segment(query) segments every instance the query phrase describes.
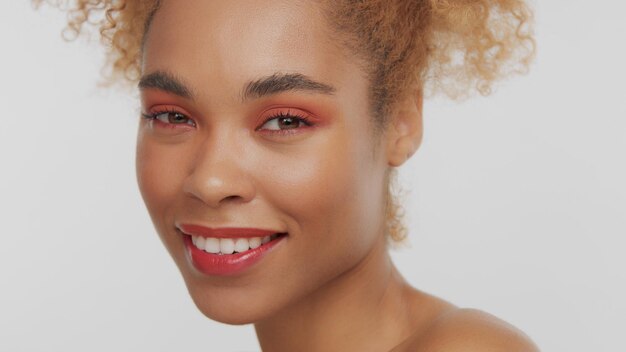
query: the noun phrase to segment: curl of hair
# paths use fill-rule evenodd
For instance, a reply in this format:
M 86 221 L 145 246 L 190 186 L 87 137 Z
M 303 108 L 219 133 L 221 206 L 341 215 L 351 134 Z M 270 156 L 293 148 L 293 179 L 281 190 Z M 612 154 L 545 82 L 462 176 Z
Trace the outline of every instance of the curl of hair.
M 532 28 L 533 14 L 524 0 L 325 0 L 329 22 L 345 39 L 341 42 L 360 58 L 364 69 L 370 80 L 370 99 L 372 115 L 379 130 L 383 129 L 396 103 L 411 95 L 425 92 L 430 96 L 441 92 L 453 99 L 467 98 L 474 90 L 483 95 L 491 94 L 493 83 L 514 73 L 525 73 L 535 54 L 535 43 Z M 159 5 L 159 0 L 30 0 L 37 6 L 45 2 L 67 11 L 68 25 L 64 32 L 66 39 L 76 38 L 86 27 L 97 27 L 107 54 L 105 78 L 107 83 L 126 82 L 134 85 L 140 77 L 142 48 L 145 34 L 154 13 Z M 404 210 L 394 194 L 396 170 L 392 170 L 387 187 L 386 214 L 386 233 L 394 242 L 401 242 L 406 236 L 407 231 L 402 221 Z
M 68 24 L 63 33 L 64 39 L 73 40 L 90 27 L 97 27 L 101 42 L 105 47 L 107 56 L 103 74 L 107 84 L 118 83 L 124 83 L 135 84 L 140 77 L 141 57 L 141 49 L 145 30 L 149 19 L 158 5 L 158 0 L 127 1 L 123 0 L 32 0 L 33 4 L 38 8 L 43 2 L 66 11 Z
M 409 95 L 424 91 L 429 95 L 442 93 L 453 99 L 466 98 L 474 89 L 483 95 L 490 95 L 493 83 L 514 73 L 525 73 L 534 56 L 535 46 L 532 30 L 533 14 L 524 0 L 335 0 L 329 5 L 331 22 L 340 33 L 346 34 L 345 44 L 361 58 L 372 84 L 371 94 L 372 114 L 378 118 L 379 126 L 384 126 L 396 102 L 401 101 Z

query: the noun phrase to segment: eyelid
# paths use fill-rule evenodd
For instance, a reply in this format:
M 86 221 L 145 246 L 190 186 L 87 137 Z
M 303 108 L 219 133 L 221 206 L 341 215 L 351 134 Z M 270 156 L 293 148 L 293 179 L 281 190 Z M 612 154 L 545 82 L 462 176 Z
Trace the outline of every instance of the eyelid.
M 196 127 L 197 125 L 196 121 L 183 109 L 176 106 L 166 105 L 156 105 L 149 108 L 147 113 L 141 113 L 142 117 L 152 122 L 156 122 L 161 123 L 166 126 L 172 128 L 179 128 Z M 193 124 L 185 123 L 175 124 L 161 121 L 157 119 L 157 115 L 172 113 L 182 115 L 186 119 Z
M 159 105 L 155 105 L 151 106 L 148 110 L 148 114 L 151 114 L 167 112 L 178 113 L 183 115 L 186 117 L 190 117 L 191 114 L 189 113 L 184 109 L 180 107 L 175 105 L 165 104 L 161 104 Z
M 305 110 L 286 106 L 281 106 L 277 107 L 272 107 L 265 110 L 260 114 L 260 126 L 272 118 L 288 115 L 305 119 L 311 122 L 318 120 L 314 115 Z
M 314 119 L 310 114 L 300 109 L 296 109 L 289 107 L 283 107 L 281 108 L 274 108 L 266 110 L 261 114 L 261 122 L 256 129 L 258 131 L 268 131 L 269 134 L 289 134 L 298 133 L 297 131 L 315 126 Z M 297 128 L 279 130 L 262 129 L 261 127 L 268 123 L 270 121 L 286 117 L 293 117 L 306 126 Z
M 179 113 L 186 116 L 187 117 L 189 117 L 194 114 L 192 114 L 185 109 L 180 106 L 181 105 L 175 104 L 162 103 L 158 104 L 154 104 L 150 105 L 148 109 L 146 109 L 146 110 L 148 114 L 152 114 L 158 112 L 174 112 Z

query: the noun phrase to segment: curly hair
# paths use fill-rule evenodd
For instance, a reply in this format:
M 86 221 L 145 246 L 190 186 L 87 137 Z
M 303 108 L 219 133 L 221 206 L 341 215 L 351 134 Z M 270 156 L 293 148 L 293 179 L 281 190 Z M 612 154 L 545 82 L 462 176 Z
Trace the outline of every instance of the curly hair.
M 341 42 L 361 59 L 370 82 L 370 108 L 378 130 L 383 130 L 395 103 L 418 91 L 430 95 L 442 93 L 454 99 L 466 98 L 474 89 L 484 96 L 490 94 L 493 83 L 514 73 L 525 73 L 536 51 L 532 28 L 533 14 L 525 0 L 324 0 L 328 23 L 345 39 Z M 102 43 L 107 47 L 106 78 L 107 83 L 123 82 L 135 84 L 140 77 L 141 59 L 144 38 L 154 14 L 159 8 L 160 0 L 48 0 L 47 2 L 67 11 L 68 23 L 65 33 L 67 37 L 77 37 L 87 25 L 97 26 Z M 403 223 L 403 208 L 394 193 L 396 187 L 396 169 L 387 174 L 386 233 L 396 244 L 405 239 L 407 231 Z M 46 0 L 32 0 L 36 6 Z

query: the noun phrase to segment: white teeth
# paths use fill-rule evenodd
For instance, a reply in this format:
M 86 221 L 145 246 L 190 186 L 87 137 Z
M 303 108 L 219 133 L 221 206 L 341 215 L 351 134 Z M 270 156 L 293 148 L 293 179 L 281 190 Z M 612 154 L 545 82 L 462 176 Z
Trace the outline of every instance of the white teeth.
M 235 246 L 234 240 L 230 238 L 223 238 L 221 239 L 220 240 L 220 252 L 223 254 L 231 254 L 234 252 Z
M 249 243 L 248 239 L 243 238 L 239 238 L 238 240 L 237 238 L 234 244 L 234 249 L 236 252 L 240 252 L 240 253 L 248 250 L 249 248 Z
M 262 241 L 261 237 L 253 237 L 248 240 L 249 244 L 249 247 L 252 249 L 259 247 L 261 245 L 261 241 Z
M 204 237 L 198 237 L 196 240 L 196 247 L 201 248 L 199 249 L 204 249 L 205 247 L 205 241 L 206 241 Z
M 254 249 L 273 240 L 278 237 L 278 233 L 273 235 L 262 237 L 240 238 L 216 238 L 210 237 L 192 236 L 192 243 L 198 248 L 212 254 L 232 254 L 236 252 L 239 253 L 252 249 Z
M 206 238 L 206 240 L 204 250 L 210 253 L 216 254 L 220 252 L 220 240 L 216 238 Z

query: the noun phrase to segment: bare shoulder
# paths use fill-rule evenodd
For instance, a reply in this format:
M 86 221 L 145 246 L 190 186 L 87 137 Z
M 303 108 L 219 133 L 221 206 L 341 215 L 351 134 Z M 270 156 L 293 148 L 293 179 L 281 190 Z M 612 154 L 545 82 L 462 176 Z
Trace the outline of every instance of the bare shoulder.
M 433 352 L 437 351 L 456 352 L 473 352 L 477 351 L 486 352 L 539 352 L 538 347 L 522 331 L 494 316 L 479 310 L 455 308 L 443 313 L 431 322 L 427 328 L 416 333 L 393 351 L 398 352 L 410 351 L 415 352 Z

